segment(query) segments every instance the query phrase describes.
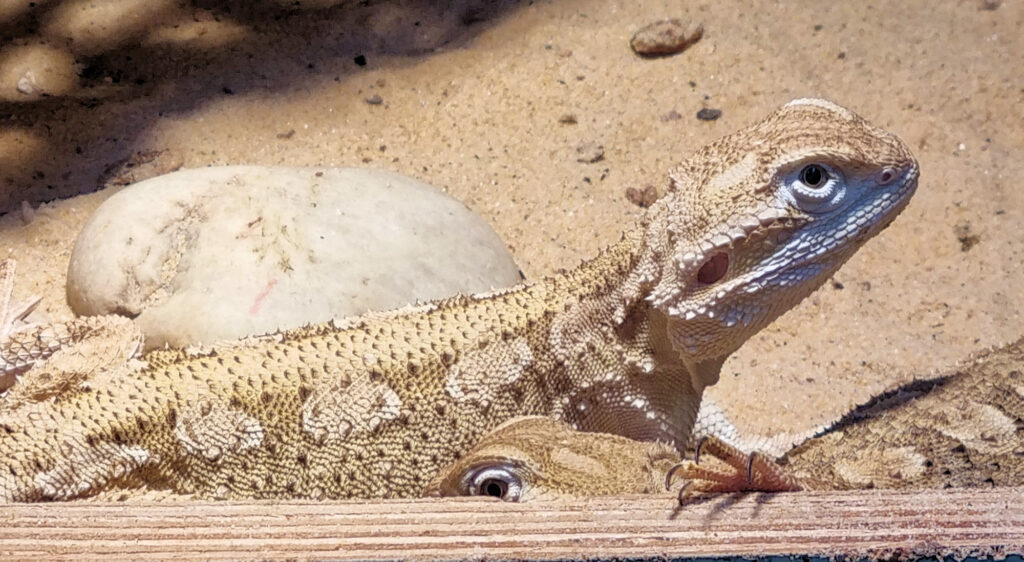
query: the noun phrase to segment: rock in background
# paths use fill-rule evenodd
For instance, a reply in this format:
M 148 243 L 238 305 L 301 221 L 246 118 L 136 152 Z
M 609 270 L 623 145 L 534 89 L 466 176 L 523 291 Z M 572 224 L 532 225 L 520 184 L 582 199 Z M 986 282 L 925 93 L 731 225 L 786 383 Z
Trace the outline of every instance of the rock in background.
M 229 339 L 400 306 L 413 302 L 509 286 L 520 281 L 519 271 L 505 244 L 488 224 L 457 201 L 426 184 L 391 171 L 347 168 L 305 168 L 235 166 L 185 170 L 142 181 L 109 198 L 93 214 L 76 240 L 69 267 L 67 292 L 70 305 L 77 315 L 121 314 L 137 318 L 146 336 L 147 348 Z

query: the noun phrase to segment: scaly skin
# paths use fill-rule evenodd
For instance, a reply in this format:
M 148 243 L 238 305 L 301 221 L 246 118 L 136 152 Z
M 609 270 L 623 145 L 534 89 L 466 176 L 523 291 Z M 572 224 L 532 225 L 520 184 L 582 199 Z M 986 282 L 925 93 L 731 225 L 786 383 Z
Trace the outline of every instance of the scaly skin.
M 883 394 L 847 414 L 825 434 L 809 439 L 785 454 L 782 464 L 806 489 L 884 489 L 1014 486 L 1024 485 L 1024 375 L 1019 368 L 1024 359 L 1024 338 L 1004 347 L 983 353 L 947 374 L 928 380 L 918 380 Z M 471 451 L 442 470 L 424 492 L 432 496 L 492 495 L 508 501 L 665 492 L 667 475 L 675 469 L 674 488 L 687 481 L 687 491 L 706 491 L 718 482 L 701 478 L 710 471 L 722 470 L 721 475 L 747 477 L 744 457 L 735 471 L 717 461 L 700 468 L 663 443 L 639 442 L 614 435 L 573 431 L 567 424 L 547 417 L 523 417 L 506 422 L 483 437 Z M 755 465 L 752 477 L 763 476 Z
M 36 296 L 16 306 L 11 301 L 16 261 L 9 258 L 0 262 L 0 396 L 17 383 L 21 387 L 4 402 L 4 408 L 15 409 L 20 400 L 38 401 L 56 395 L 90 377 L 96 372 L 125 365 L 142 349 L 142 335 L 137 326 L 129 319 L 119 316 L 84 317 L 62 322 L 46 323 L 28 323 L 24 320 L 41 301 Z M 32 376 L 19 380 L 20 375 L 34 368 Z
M 381 498 L 418 496 L 438 470 L 469 450 L 485 433 L 505 421 L 524 415 L 549 415 L 583 431 L 609 432 L 644 441 L 660 440 L 683 448 L 689 439 L 704 387 L 716 382 L 722 362 L 748 338 L 820 286 L 848 257 L 899 214 L 917 185 L 917 164 L 903 142 L 848 111 L 823 100 L 797 100 L 769 115 L 765 120 L 704 147 L 670 174 L 675 188 L 654 204 L 621 241 L 574 270 L 495 293 L 464 297 L 256 338 L 199 352 L 156 351 L 143 357 L 144 366 L 104 370 L 41 402 L 19 395 L 17 385 L 0 404 L 0 498 L 17 501 L 76 498 L 121 487 L 143 486 L 219 498 Z

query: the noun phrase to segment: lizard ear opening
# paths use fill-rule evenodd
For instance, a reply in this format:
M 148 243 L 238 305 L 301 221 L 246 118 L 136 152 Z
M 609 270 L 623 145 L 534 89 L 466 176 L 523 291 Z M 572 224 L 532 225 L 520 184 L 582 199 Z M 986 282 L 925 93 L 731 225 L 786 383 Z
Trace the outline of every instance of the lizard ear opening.
M 723 278 L 728 271 L 730 259 L 728 253 L 720 252 L 715 254 L 703 264 L 697 273 L 697 279 L 701 284 L 709 285 L 717 282 Z

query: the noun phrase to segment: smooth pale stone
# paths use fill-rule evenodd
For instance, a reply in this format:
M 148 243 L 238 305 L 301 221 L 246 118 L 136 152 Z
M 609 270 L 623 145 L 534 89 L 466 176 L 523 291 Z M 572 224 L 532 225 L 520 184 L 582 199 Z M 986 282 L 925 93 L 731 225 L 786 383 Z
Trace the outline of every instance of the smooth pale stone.
M 136 317 L 146 337 L 146 349 L 220 341 L 401 306 L 408 303 L 509 286 L 520 281 L 520 273 L 505 244 L 486 222 L 455 200 L 426 184 L 394 172 L 367 169 L 234 166 L 183 170 L 137 183 L 110 197 L 96 211 L 77 238 L 68 270 L 68 302 L 77 315 L 118 314 Z

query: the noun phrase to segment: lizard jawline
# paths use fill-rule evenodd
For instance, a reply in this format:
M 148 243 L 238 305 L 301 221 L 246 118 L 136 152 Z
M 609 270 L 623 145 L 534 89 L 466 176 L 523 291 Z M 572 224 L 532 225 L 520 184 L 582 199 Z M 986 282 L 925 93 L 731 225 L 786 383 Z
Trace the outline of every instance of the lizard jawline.
M 715 292 L 719 299 L 726 294 L 742 291 L 752 294 L 761 291 L 765 286 L 787 284 L 781 279 L 785 276 L 803 279 L 828 271 L 834 271 L 846 259 L 830 259 L 838 254 L 845 253 L 853 255 L 848 243 L 854 239 L 867 239 L 877 234 L 891 223 L 909 202 L 910 196 L 913 192 L 916 174 L 908 173 L 897 185 L 890 189 L 889 193 L 879 198 L 880 210 L 874 213 L 868 224 L 846 230 L 844 235 L 829 240 L 827 245 L 819 246 L 815 251 L 801 254 L 793 248 L 801 242 L 794 238 L 781 245 L 782 253 L 790 253 L 796 257 L 779 264 L 753 268 L 750 272 L 727 281 Z M 799 273 L 805 269 L 806 274 Z

